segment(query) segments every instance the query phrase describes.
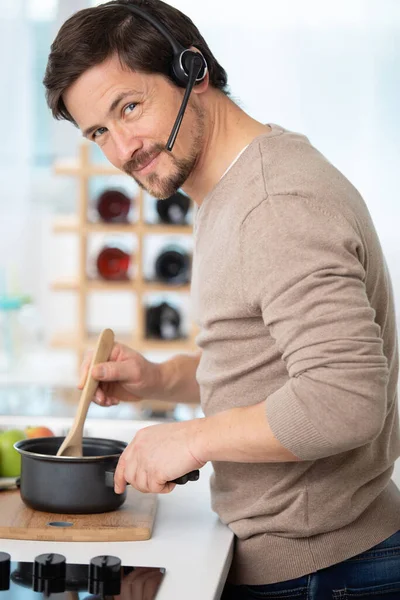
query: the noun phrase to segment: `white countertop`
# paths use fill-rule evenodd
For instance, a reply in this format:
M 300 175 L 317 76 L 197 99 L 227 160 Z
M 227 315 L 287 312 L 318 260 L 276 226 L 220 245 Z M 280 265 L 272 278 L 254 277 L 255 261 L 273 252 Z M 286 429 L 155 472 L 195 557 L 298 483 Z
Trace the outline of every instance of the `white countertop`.
M 14 561 L 32 561 L 39 553 L 56 552 L 64 555 L 69 563 L 89 562 L 91 558 L 102 554 L 118 556 L 125 565 L 164 567 L 166 572 L 156 600 L 219 600 L 231 561 L 233 549 L 233 534 L 219 519 L 210 507 L 209 478 L 212 472 L 211 466 L 207 465 L 202 469 L 199 481 L 176 487 L 171 494 L 159 495 L 157 512 L 152 537 L 149 541 L 119 542 L 44 542 L 1 539 L 0 551 L 8 552 Z M 133 436 L 134 430 L 149 424 L 145 422 L 136 422 L 124 423 L 126 430 L 121 429 L 123 424 L 102 420 L 102 424 L 89 420 L 86 424 L 91 436 L 112 437 L 103 434 L 102 429 L 110 431 L 110 426 L 114 429 L 112 438 L 128 441 Z M 53 426 L 68 426 L 69 421 L 54 419 Z M 6 421 L 10 424 L 12 417 L 2 418 L 2 422 Z M 22 417 L 12 419 L 16 426 Z M 48 419 L 45 423 L 51 426 Z

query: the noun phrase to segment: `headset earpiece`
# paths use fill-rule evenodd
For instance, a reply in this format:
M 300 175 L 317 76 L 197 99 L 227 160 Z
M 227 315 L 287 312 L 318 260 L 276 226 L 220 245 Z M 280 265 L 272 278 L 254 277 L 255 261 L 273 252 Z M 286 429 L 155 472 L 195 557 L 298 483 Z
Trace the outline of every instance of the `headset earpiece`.
M 178 54 L 174 53 L 174 57 L 172 65 L 172 72 L 171 74 L 175 83 L 181 87 L 186 87 L 188 83 L 192 62 L 195 60 L 201 59 L 202 65 L 200 70 L 196 78 L 195 84 L 200 83 L 205 78 L 207 71 L 207 64 L 202 54 L 188 49 L 185 49 Z

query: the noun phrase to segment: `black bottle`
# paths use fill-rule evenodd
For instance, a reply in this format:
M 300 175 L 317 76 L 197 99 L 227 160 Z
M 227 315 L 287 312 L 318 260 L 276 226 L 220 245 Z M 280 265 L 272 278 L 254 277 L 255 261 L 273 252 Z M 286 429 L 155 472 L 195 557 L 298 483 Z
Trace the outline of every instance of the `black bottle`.
M 187 283 L 190 279 L 190 258 L 188 253 L 183 249 L 177 246 L 168 246 L 160 253 L 156 260 L 155 267 L 155 271 L 157 279 L 170 284 L 176 284 Z
M 147 307 L 146 312 L 146 336 L 149 338 L 155 338 L 167 340 L 176 339 L 182 337 L 180 328 L 181 324 L 181 317 L 178 311 L 172 306 L 166 302 L 162 302 L 161 304 Z
M 185 224 L 188 211 L 190 207 L 190 198 L 178 191 L 167 199 L 157 200 L 156 209 L 161 221 L 168 224 Z

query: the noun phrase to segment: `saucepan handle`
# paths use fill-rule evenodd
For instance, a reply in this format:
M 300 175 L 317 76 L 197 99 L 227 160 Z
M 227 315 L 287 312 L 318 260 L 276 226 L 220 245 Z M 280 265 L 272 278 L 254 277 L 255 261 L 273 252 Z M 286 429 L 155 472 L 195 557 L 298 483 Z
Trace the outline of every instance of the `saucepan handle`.
M 172 481 L 172 483 L 177 483 L 175 484 L 181 485 L 185 484 L 189 481 L 197 481 L 200 476 L 199 470 L 194 470 Z M 105 482 L 107 487 L 114 487 L 114 477 L 115 471 L 106 471 L 105 474 Z
M 200 473 L 198 469 L 190 472 L 178 478 L 173 480 L 172 483 L 177 483 L 175 484 L 181 485 L 185 484 L 189 481 L 196 481 L 200 478 Z

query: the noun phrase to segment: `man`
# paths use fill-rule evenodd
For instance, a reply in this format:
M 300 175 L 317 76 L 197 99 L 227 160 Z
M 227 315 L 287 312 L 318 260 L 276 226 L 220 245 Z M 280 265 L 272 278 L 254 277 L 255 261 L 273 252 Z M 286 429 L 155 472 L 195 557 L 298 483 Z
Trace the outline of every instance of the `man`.
M 197 78 L 172 152 L 165 147 L 185 92 L 171 77 L 172 49 L 168 41 L 153 24 L 119 4 L 110 3 L 78 12 L 64 24 L 53 43 L 45 78 L 48 103 L 55 117 L 71 120 L 91 140 L 99 145 L 109 161 L 157 198 L 165 198 L 181 188 L 197 203 L 192 284 L 193 307 L 200 329 L 197 354 L 176 356 L 161 364 L 152 363 L 133 350 L 116 343 L 109 362 L 96 367 L 92 373 L 100 382 L 96 402 L 104 404 L 150 398 L 201 403 L 206 418 L 145 428 L 138 433 L 121 456 L 116 473 L 116 490 L 119 494 L 128 482 L 143 492 L 172 492 L 172 480 L 211 461 L 215 471 L 211 482 L 213 508 L 236 535 L 236 549 L 224 598 L 393 598 L 400 593 L 400 493 L 390 477 L 400 450 L 397 404 L 398 363 L 393 294 L 381 247 L 365 203 L 353 185 L 311 145 L 306 137 L 273 124 L 258 123 L 229 99 L 226 75 L 193 23 L 183 14 L 159 0 L 133 3 L 160 21 L 184 48 L 199 53 L 208 66 Z M 81 388 L 89 365 L 83 367 Z

